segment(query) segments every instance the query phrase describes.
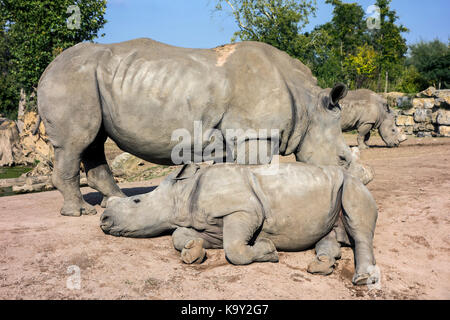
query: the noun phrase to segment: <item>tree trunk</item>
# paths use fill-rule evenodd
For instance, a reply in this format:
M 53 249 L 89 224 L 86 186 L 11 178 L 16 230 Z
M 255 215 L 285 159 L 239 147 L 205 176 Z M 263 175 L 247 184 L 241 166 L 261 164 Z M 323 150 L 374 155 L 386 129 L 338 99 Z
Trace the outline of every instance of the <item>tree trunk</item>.
M 385 86 L 385 91 L 383 92 L 387 93 L 388 91 L 388 71 L 386 71 L 386 75 Z
M 23 117 L 25 113 L 26 105 L 26 94 L 24 89 L 22 88 L 21 87 L 20 94 L 20 99 L 18 109 L 18 114 L 17 127 L 20 133 L 22 132 L 24 124 Z

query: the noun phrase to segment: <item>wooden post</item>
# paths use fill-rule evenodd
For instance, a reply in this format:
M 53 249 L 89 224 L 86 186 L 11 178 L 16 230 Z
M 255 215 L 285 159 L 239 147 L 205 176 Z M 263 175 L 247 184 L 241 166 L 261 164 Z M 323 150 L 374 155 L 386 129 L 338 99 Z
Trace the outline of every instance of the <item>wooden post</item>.
M 385 86 L 385 93 L 387 93 L 388 87 L 388 71 L 386 71 L 386 75 Z

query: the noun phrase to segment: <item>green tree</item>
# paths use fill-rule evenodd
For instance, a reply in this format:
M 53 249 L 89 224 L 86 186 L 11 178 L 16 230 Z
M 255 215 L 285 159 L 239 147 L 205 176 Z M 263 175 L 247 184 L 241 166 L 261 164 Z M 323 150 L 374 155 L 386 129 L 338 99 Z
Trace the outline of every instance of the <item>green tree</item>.
M 4 21 L 2 30 L 8 41 L 9 69 L 8 73 L 14 77 L 14 81 L 29 95 L 34 91 L 38 83 L 40 76 L 50 62 L 65 49 L 83 41 L 91 41 L 97 37 L 99 31 L 106 22 L 104 18 L 106 7 L 106 0 L 0 0 L 0 21 Z
M 376 3 L 380 11 L 380 27 L 371 30 L 371 41 L 370 43 L 378 54 L 377 83 L 377 90 L 381 92 L 382 84 L 382 80 L 387 71 L 391 83 L 394 83 L 402 74 L 406 57 L 407 49 L 406 40 L 401 34 L 410 31 L 402 25 L 397 25 L 396 23 L 399 17 L 397 16 L 396 11 L 390 8 L 390 4 L 391 0 L 377 0 Z
M 315 13 L 316 9 L 316 0 L 217 0 L 215 8 L 219 11 L 224 10 L 223 6 L 226 5 L 231 11 L 240 30 L 233 35 L 232 41 L 239 39 L 244 41 L 248 40 L 265 42 L 278 48 L 297 58 L 302 56 L 306 38 L 300 32 L 309 22 L 309 16 Z
M 363 9 L 358 3 L 344 3 L 340 0 L 327 0 L 326 3 L 333 5 L 333 15 L 331 21 L 315 28 L 309 36 L 310 39 L 316 37 L 320 33 L 322 41 L 320 45 L 314 47 L 315 53 L 307 56 L 313 72 L 318 78 L 319 85 L 329 87 L 338 81 L 344 82 L 352 88 L 357 87 L 356 81 L 362 81 L 362 78 L 357 76 L 357 71 L 350 62 L 351 58 L 356 56 L 358 52 L 369 40 L 369 35 L 367 25 L 364 19 L 365 14 Z
M 450 49 L 449 45 L 442 42 L 437 39 L 429 42 L 420 42 L 411 46 L 410 47 L 410 57 L 406 60 L 407 65 L 414 66 L 420 74 L 421 78 L 420 85 L 420 91 L 431 85 L 437 88 L 450 88 Z
M 19 100 L 17 93 L 19 90 L 18 84 L 14 81 L 14 77 L 11 73 L 12 66 L 7 35 L 5 31 L 5 21 L 0 21 L 0 91 L 0 113 L 9 118 L 15 118 L 17 115 L 17 107 Z

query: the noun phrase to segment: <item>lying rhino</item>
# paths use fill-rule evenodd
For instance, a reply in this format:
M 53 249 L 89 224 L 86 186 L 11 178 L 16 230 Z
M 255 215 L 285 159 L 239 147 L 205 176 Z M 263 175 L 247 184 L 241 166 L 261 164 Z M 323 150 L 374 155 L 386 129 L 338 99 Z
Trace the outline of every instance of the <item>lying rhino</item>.
M 246 130 L 279 130 L 279 154 L 284 155 L 295 154 L 297 161 L 319 164 L 340 165 L 354 172 L 362 172 L 362 166 L 353 161 L 351 152 L 343 139 L 339 122 L 340 110 L 338 103 L 346 94 L 346 85 L 337 85 L 330 91 L 322 90 L 308 68 L 298 60 L 267 44 L 255 42 L 244 42 L 211 49 L 176 48 L 146 38 L 111 45 L 82 43 L 64 51 L 47 67 L 40 80 L 38 88 L 38 109 L 56 153 L 52 182 L 64 196 L 64 204 L 60 214 L 72 216 L 96 213 L 95 208 L 84 201 L 79 188 L 79 174 L 80 160 L 84 163 L 89 184 L 107 197 L 124 195 L 114 181 L 104 155 L 104 142 L 108 136 L 123 150 L 153 163 L 173 164 L 172 152 L 178 142 L 171 139 L 176 129 L 183 128 L 195 138 L 194 121 L 201 121 L 203 133 L 213 128 L 223 136 L 226 149 L 235 149 L 235 139 L 226 139 L 227 129 L 243 129 L 237 139 L 245 138 Z M 200 137 L 200 150 L 195 150 L 193 141 L 187 147 L 201 154 L 208 145 L 208 138 Z M 272 141 L 270 137 L 262 138 L 251 138 Z
M 394 116 L 392 112 L 389 108 L 386 99 L 380 96 L 374 92 L 366 89 L 361 89 L 353 91 L 349 91 L 345 99 L 340 102 L 340 106 L 342 107 L 341 122 L 342 131 L 358 130 L 358 145 L 360 149 L 364 149 L 368 148 L 367 142 L 370 137 L 370 131 L 373 129 L 378 129 L 380 136 L 388 147 L 395 147 L 407 139 L 406 137 L 396 125 Z
M 353 241 L 355 248 L 356 271 L 353 278 L 353 284 L 366 284 L 372 276 L 375 264 L 372 243 L 377 216 L 376 203 L 368 190 L 359 180 L 352 177 L 336 166 L 316 166 L 299 163 L 281 163 L 277 175 L 265 175 L 266 166 L 257 165 L 219 164 L 200 168 L 197 164 L 186 165 L 166 178 L 153 192 L 127 198 L 110 198 L 101 219 L 101 227 L 104 232 L 115 236 L 138 237 L 154 237 L 166 232 L 175 230 L 172 236 L 175 248 L 181 252 L 182 260 L 186 263 L 201 263 L 208 248 L 223 248 L 228 259 L 232 264 L 242 265 L 258 262 L 278 262 L 277 250 L 296 251 L 307 249 L 315 245 L 317 257 L 309 266 L 308 271 L 313 273 L 328 274 L 332 272 L 336 259 L 340 258 L 340 241 L 348 243 L 347 233 Z M 346 233 L 340 237 L 335 228 L 339 220 L 341 209 Z

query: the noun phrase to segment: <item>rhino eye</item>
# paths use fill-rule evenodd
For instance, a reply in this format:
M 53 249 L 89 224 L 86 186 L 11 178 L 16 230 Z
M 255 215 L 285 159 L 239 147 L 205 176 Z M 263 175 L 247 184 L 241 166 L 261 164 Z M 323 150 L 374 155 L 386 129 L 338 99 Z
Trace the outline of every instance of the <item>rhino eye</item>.
M 134 199 L 134 201 L 133 199 L 134 203 L 139 203 L 142 201 L 139 199 Z

